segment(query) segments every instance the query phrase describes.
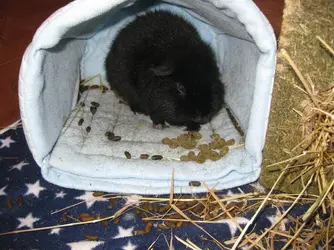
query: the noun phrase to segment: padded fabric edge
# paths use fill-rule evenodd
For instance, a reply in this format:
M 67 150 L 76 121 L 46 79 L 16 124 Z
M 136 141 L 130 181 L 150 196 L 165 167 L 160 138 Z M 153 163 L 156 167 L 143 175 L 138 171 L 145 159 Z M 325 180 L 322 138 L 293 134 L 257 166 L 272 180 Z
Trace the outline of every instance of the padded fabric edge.
M 61 185 L 66 188 L 70 188 L 91 191 L 98 191 L 96 190 L 107 192 L 134 193 L 152 195 L 166 194 L 170 192 L 170 180 L 160 181 L 158 186 L 153 182 L 148 181 L 146 185 L 133 185 L 137 182 L 132 179 L 124 179 L 114 180 L 93 178 L 89 178 L 71 174 L 67 172 L 60 171 L 45 164 L 42 168 L 42 175 L 47 181 L 56 185 Z M 217 180 L 205 182 L 211 187 L 221 190 L 235 187 L 236 180 L 240 186 L 246 184 L 256 181 L 260 173 L 260 167 L 245 175 L 235 172 L 228 173 L 234 177 L 228 182 L 220 183 Z M 203 187 L 189 187 L 188 181 L 183 182 L 175 181 L 174 179 L 174 193 L 193 193 L 206 192 L 207 190 Z

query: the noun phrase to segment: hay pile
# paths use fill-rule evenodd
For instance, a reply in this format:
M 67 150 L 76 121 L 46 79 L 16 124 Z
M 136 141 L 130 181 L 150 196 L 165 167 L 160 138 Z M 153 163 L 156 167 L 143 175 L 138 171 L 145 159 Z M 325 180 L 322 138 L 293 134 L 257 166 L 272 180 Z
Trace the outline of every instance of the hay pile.
M 290 164 L 290 168 L 283 181 L 277 184 L 276 189 L 285 192 L 300 192 L 311 175 L 316 172 L 321 174 L 324 185 L 334 178 L 333 168 L 330 169 L 333 146 L 328 141 L 332 140 L 333 121 L 330 115 L 326 115 L 323 111 L 331 113 L 333 109 L 329 103 L 333 101 L 334 71 L 334 58 L 329 48 L 334 45 L 334 2 L 329 0 L 305 0 L 301 1 L 291 0 L 286 0 L 286 6 L 284 13 L 281 36 L 279 40 L 279 48 L 286 52 L 278 54 L 278 60 L 271 112 L 264 154 L 264 159 L 260 182 L 264 186 L 271 188 L 276 180 L 288 159 L 295 158 L 307 150 L 307 155 Z M 325 187 L 319 187 L 314 181 L 307 192 L 317 194 Z M 321 156 L 316 153 L 321 151 Z M 327 47 L 323 42 L 327 41 Z M 283 162 L 279 166 L 277 162 Z
M 58 228 L 78 226 L 95 223 L 102 223 L 106 228 L 111 221 L 116 225 L 121 217 L 133 209 L 146 222 L 146 226 L 135 231 L 135 235 L 149 234 L 151 230 L 163 230 L 162 234 L 152 243 L 148 249 L 152 249 L 161 235 L 170 235 L 170 243 L 167 242 L 166 249 L 172 249 L 172 240 L 177 240 L 189 248 L 197 250 L 202 249 L 188 239 L 182 239 L 173 234 L 173 228 L 180 227 L 186 224 L 192 224 L 204 233 L 201 236 L 202 240 L 214 242 L 219 249 L 261 249 L 276 249 L 279 242 L 285 249 L 315 249 L 322 247 L 321 249 L 329 249 L 334 242 L 334 210 L 332 184 L 324 193 L 319 196 L 304 194 L 311 182 L 309 181 L 302 192 L 298 194 L 275 194 L 272 189 L 269 193 L 253 192 L 223 196 L 212 188 L 208 187 L 206 183 L 202 183 L 209 191 L 204 195 L 174 195 L 174 174 L 172 174 L 170 197 L 139 196 L 135 195 L 128 197 L 117 194 L 106 194 L 99 192 L 94 192 L 95 200 L 109 200 L 111 208 L 125 198 L 129 201 L 110 216 L 106 216 L 85 214 L 73 215 L 73 208 L 87 202 L 84 201 L 71 205 L 59 210 L 51 212 L 51 214 L 58 214 L 61 219 L 62 223 L 54 226 L 13 231 L 0 234 L 0 236 L 23 233 L 27 233 Z M 213 236 L 203 228 L 203 224 L 220 222 L 229 218 L 242 233 L 238 236 L 229 240 L 221 241 Z M 255 220 L 261 211 L 266 207 L 281 208 L 277 211 L 285 211 L 278 214 L 272 225 L 261 234 L 254 233 L 252 229 L 255 225 Z M 298 204 L 303 204 L 309 208 L 303 217 L 292 217 L 292 211 Z M 254 214 L 244 228 L 239 225 L 238 218 L 250 212 Z M 88 240 L 94 241 L 99 239 L 95 234 L 83 235 Z M 293 226 L 287 227 L 286 222 L 287 218 Z M 277 184 L 283 175 L 282 173 L 275 183 Z M 324 208 L 328 214 L 324 214 L 320 207 Z M 158 222 L 157 227 L 153 229 L 153 223 Z M 67 223 L 71 220 L 76 222 Z

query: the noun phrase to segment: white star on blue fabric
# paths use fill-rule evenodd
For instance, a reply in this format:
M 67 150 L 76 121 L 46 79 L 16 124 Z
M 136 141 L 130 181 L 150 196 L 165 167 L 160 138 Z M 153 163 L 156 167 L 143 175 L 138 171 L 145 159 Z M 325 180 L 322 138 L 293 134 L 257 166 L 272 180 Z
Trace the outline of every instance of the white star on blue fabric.
M 250 184 L 255 190 L 255 191 L 259 192 L 264 193 L 266 192 L 265 188 L 262 186 L 261 185 L 258 181 L 255 183 Z
M 132 212 L 128 212 L 123 215 L 123 219 L 126 221 L 134 221 L 136 218 L 136 214 Z
M 0 189 L 0 196 L 5 195 L 6 195 L 5 191 L 4 191 L 7 187 L 7 185 L 3 187 Z
M 105 243 L 102 241 L 93 241 L 83 240 L 85 241 L 81 241 L 69 243 L 67 244 L 71 249 L 72 250 L 91 250 L 96 247 Z
M 17 219 L 21 222 L 20 223 L 17 228 L 18 229 L 24 227 L 33 228 L 33 224 L 40 219 L 38 218 L 36 218 L 32 216 L 32 213 L 30 213 L 24 218 L 19 218 Z
M 267 218 L 270 222 L 272 226 L 277 220 L 278 222 L 278 220 L 281 216 L 282 215 L 279 209 L 277 209 L 276 214 L 271 216 L 267 216 Z M 290 220 L 286 219 L 287 218 L 281 220 L 279 226 L 279 230 L 284 232 L 285 230 L 286 232 L 286 223 L 290 222 L 288 221 Z
M 54 228 L 56 229 L 52 229 L 49 234 L 54 234 L 59 235 L 59 233 L 61 229 L 62 228 Z
M 133 236 L 133 233 L 132 233 L 134 229 L 134 227 L 129 227 L 131 228 L 126 229 L 120 226 L 118 226 L 118 233 L 114 238 L 114 239 L 128 237 Z
M 125 197 L 125 202 L 126 200 L 125 205 L 127 205 L 133 203 L 137 203 L 142 197 L 141 195 L 130 195 Z
M 75 199 L 84 200 L 86 203 L 87 208 L 90 208 L 94 203 L 98 201 L 102 201 L 107 202 L 108 200 L 102 197 L 96 197 L 92 194 L 95 192 L 91 192 L 87 191 L 82 195 L 80 196 L 75 198 Z
M 226 198 L 231 197 L 233 197 L 235 194 L 230 190 L 229 189 L 225 196 Z M 239 202 L 239 200 L 230 200 L 226 202 L 226 205 L 228 205 L 232 203 Z
M 55 198 L 55 199 L 58 198 L 64 198 L 65 195 L 68 195 L 62 191 L 54 194 L 56 195 Z
M 25 195 L 27 195 L 32 194 L 38 198 L 39 198 L 39 195 L 41 191 L 45 190 L 45 188 L 41 186 L 40 187 L 40 182 L 39 180 L 37 181 L 33 184 L 26 184 L 26 185 L 28 189 Z
M 247 224 L 249 221 L 250 220 L 244 217 L 235 217 L 234 220 L 233 220 L 231 219 L 225 219 L 217 221 L 216 223 L 223 223 L 228 225 L 230 232 L 232 236 L 233 238 L 238 228 L 234 221 L 235 220 L 237 223 L 239 225 L 243 224 Z
M 5 148 L 3 147 L 10 148 L 10 144 L 13 143 L 17 142 L 13 140 L 12 141 L 11 136 L 9 136 L 5 139 L 0 139 L 0 141 L 2 144 L 1 143 L 0 149 Z
M 14 169 L 19 169 L 17 170 L 21 171 L 23 166 L 29 165 L 30 164 L 23 161 L 21 161 L 21 162 L 15 165 L 11 166 L 9 171 L 13 170 Z
M 134 250 L 138 247 L 137 246 L 132 244 L 131 241 L 128 241 L 127 245 L 122 247 L 123 250 Z

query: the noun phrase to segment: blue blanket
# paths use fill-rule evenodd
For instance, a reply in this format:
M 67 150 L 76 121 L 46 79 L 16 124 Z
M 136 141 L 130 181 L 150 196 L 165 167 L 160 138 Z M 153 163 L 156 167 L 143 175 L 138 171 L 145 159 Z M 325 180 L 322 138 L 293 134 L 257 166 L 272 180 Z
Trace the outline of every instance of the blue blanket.
M 125 196 L 110 208 L 110 202 L 97 199 L 89 201 L 93 197 L 93 193 L 84 191 L 61 188 L 45 181 L 41 176 L 40 169 L 34 161 L 26 143 L 22 128 L 17 128 L 6 132 L 0 136 L 0 234 L 9 231 L 36 228 L 64 224 L 63 215 L 66 211 L 67 223 L 76 222 L 73 218 L 79 218 L 79 214 L 86 213 L 93 215 L 111 216 L 129 200 Z M 99 223 L 33 232 L 10 235 L 0 236 L 0 249 L 121 249 L 125 250 L 146 249 L 155 241 L 153 249 L 168 249 L 167 242 L 169 243 L 171 235 L 170 229 L 162 230 L 153 226 L 149 234 L 135 235 L 135 231 L 145 228 L 145 224 L 134 210 L 130 210 L 121 216 L 117 224 L 110 220 L 107 226 Z M 179 228 L 173 229 L 173 234 L 184 240 L 188 238 L 200 248 L 218 249 L 217 245 L 209 240 L 203 232 L 190 223 Z M 204 228 L 221 242 L 226 242 L 241 233 L 231 220 L 227 219 L 220 223 L 212 224 L 201 224 Z M 285 208 L 268 207 L 260 215 L 250 229 L 259 235 L 275 221 Z M 254 185 L 248 185 L 237 188 L 220 192 L 219 195 L 228 195 L 243 192 L 254 192 Z M 244 216 L 235 218 L 243 228 L 253 214 L 247 212 Z M 52 215 L 51 212 L 81 201 L 84 203 Z M 304 205 L 295 208 L 292 215 L 297 216 L 303 213 L 308 206 Z M 184 245 L 174 238 L 173 243 L 174 249 L 187 249 Z M 99 237 L 95 242 L 85 238 L 85 233 Z M 294 225 L 289 221 L 285 220 L 281 226 L 289 227 Z M 275 248 L 279 249 L 281 245 L 277 241 Z

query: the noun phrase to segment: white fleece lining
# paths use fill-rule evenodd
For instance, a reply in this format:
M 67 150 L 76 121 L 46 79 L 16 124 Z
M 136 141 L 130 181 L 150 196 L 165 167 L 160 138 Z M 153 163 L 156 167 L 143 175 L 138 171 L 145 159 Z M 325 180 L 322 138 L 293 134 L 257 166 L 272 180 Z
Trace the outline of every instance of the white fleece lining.
M 117 100 L 112 93 L 107 92 L 100 101 L 101 106 L 93 120 L 92 131 L 85 140 L 77 124 L 77 117 L 65 134 L 59 137 L 65 122 L 75 114 L 73 110 L 80 77 L 89 77 L 99 73 L 104 74 L 102 64 L 106 51 L 105 37 L 110 37 L 119 25 L 108 25 L 121 9 L 126 12 L 137 6 L 135 1 L 109 0 L 77 0 L 59 10 L 46 20 L 37 31 L 22 60 L 19 82 L 19 93 L 22 122 L 28 144 L 38 165 L 42 168 L 42 176 L 50 182 L 61 186 L 89 190 L 99 190 L 111 192 L 154 194 L 168 193 L 172 168 L 175 168 L 175 192 L 201 192 L 206 190 L 202 187 L 190 188 L 187 183 L 192 180 L 205 181 L 219 189 L 230 188 L 254 181 L 259 177 L 264 142 L 268 120 L 276 58 L 276 41 L 271 27 L 266 19 L 251 0 L 219 0 L 214 1 L 170 0 L 175 6 L 163 5 L 171 10 L 185 12 L 204 38 L 214 49 L 221 65 L 222 77 L 227 89 L 226 102 L 246 132 L 245 146 L 233 150 L 220 161 L 203 164 L 185 163 L 174 160 L 178 155 L 157 143 L 163 136 L 180 134 L 182 130 L 174 128 L 158 133 L 152 130 L 148 117 L 135 116 L 125 107 L 121 107 L 124 127 L 118 131 L 128 143 L 121 141 L 113 150 L 103 136 L 109 120 L 115 118 L 111 109 L 113 104 L 117 105 Z M 235 138 L 238 144 L 242 140 L 224 111 L 213 122 L 215 128 L 227 138 Z M 123 150 L 129 148 L 136 158 L 143 149 L 153 154 L 152 145 L 170 160 L 155 161 L 127 160 L 122 154 Z M 139 138 L 131 136 L 131 132 L 139 124 L 143 124 L 140 130 L 141 140 L 148 133 L 152 133 L 152 138 L 138 145 Z M 99 91 L 90 91 L 87 100 L 96 100 L 101 97 Z M 204 139 L 209 136 L 212 123 L 202 129 Z M 87 121 L 90 113 L 86 110 Z

